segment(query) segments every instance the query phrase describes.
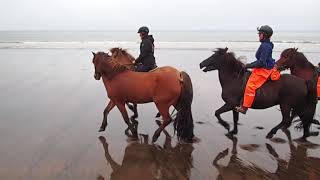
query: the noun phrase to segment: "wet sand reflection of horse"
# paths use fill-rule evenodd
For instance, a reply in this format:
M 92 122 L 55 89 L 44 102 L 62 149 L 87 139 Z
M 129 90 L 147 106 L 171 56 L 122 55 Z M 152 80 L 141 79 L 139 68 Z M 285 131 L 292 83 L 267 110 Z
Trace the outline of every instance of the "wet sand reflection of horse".
M 303 139 L 315 134 L 310 134 L 309 130 L 311 121 L 314 115 L 312 99 L 311 95 L 312 88 L 307 82 L 300 78 L 287 74 L 283 74 L 279 80 L 266 82 L 262 87 L 258 89 L 256 95 L 252 108 L 255 109 L 265 109 L 276 105 L 280 105 L 282 116 L 282 121 L 267 134 L 267 138 L 272 138 L 274 134 L 276 134 L 277 130 L 281 128 L 287 128 L 291 123 L 291 116 L 290 118 L 291 109 L 294 109 L 302 120 L 304 129 Z M 222 98 L 226 103 L 214 113 L 220 123 L 229 131 L 229 124 L 222 119 L 220 115 L 225 112 L 233 111 L 234 129 L 229 133 L 233 134 L 237 134 L 238 126 L 239 113 L 235 111 L 235 107 L 239 105 L 243 96 L 245 85 L 248 78 L 251 72 L 246 70 L 243 63 L 240 60 L 236 59 L 234 53 L 227 52 L 228 48 L 219 48 L 214 54 L 202 62 L 200 64 L 200 69 L 204 68 L 203 71 L 206 72 L 214 70 L 218 70 L 219 79 L 222 89 Z
M 226 166 L 219 164 L 219 160 L 225 158 L 229 153 L 229 148 L 221 152 L 217 155 L 213 161 L 213 166 L 218 170 L 219 174 L 216 180 L 264 180 L 268 179 L 277 180 L 316 180 L 320 179 L 320 158 L 316 157 L 308 157 L 307 150 L 310 148 L 319 148 L 319 145 L 311 144 L 298 144 L 296 148 L 292 141 L 290 133 L 287 129 L 282 129 L 288 139 L 289 146 L 290 152 L 290 156 L 289 160 L 285 160 L 280 158 L 278 154 L 275 150 L 270 144 L 266 143 L 266 148 L 271 157 L 275 159 L 277 163 L 277 167 L 275 172 L 270 172 L 253 164 L 247 163 L 238 157 L 238 152 L 237 147 L 238 139 L 234 136 L 227 136 L 232 142 L 232 147 L 230 159 Z
M 170 106 L 174 106 L 177 111 L 177 114 L 174 120 L 174 126 L 177 132 L 177 136 L 182 139 L 188 141 L 192 141 L 194 135 L 193 132 L 193 121 L 191 107 L 193 96 L 193 91 L 191 79 L 187 73 L 181 72 L 174 68 L 169 66 L 157 68 L 156 70 L 147 73 L 130 71 L 127 67 L 119 63 L 117 59 L 123 56 L 112 57 L 103 52 L 93 53 L 93 62 L 95 70 L 94 77 L 96 80 L 100 80 L 101 76 L 110 100 L 105 110 L 102 124 L 99 131 L 104 131 L 107 125 L 107 115 L 116 105 L 119 110 L 125 122 L 128 126 L 133 136 L 137 136 L 137 130 L 130 121 L 124 104 L 128 102 L 139 104 L 154 102 L 163 119 L 163 123 L 155 132 L 152 139 L 153 142 L 157 140 L 163 130 L 172 120 L 169 114 L 169 110 Z
M 149 144 L 148 135 L 140 135 L 140 142 L 132 142 L 126 147 L 125 152 L 121 165 L 114 161 L 110 153 L 108 148 L 109 146 L 105 138 L 101 136 L 99 138 L 101 143 L 102 143 L 105 154 L 105 158 L 112 168 L 112 172 L 109 179 L 112 180 L 129 180 L 133 179 L 146 180 L 155 179 L 178 180 L 185 180 L 189 179 L 192 166 L 192 156 L 193 148 L 192 144 L 178 144 L 174 147 L 172 147 L 170 135 L 164 129 L 163 133 L 167 136 L 163 147 L 158 146 L 154 144 Z M 99 175 L 97 179 L 104 180 L 105 178 Z

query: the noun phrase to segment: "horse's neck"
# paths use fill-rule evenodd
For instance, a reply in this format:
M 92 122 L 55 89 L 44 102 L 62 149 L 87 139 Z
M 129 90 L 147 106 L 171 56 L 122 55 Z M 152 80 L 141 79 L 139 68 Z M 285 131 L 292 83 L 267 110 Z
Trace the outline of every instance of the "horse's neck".
M 306 79 L 304 80 L 308 80 L 312 79 L 314 71 L 315 70 L 311 67 L 306 67 L 304 68 L 296 66 L 297 67 L 290 68 L 290 70 L 291 74 L 292 74 L 301 78 Z
M 230 72 L 227 71 L 222 69 L 223 70 L 219 70 L 218 75 L 219 75 L 219 79 L 222 89 L 233 84 L 232 82 L 237 81 L 237 82 L 242 81 L 243 81 L 243 76 L 240 71 L 237 77 L 234 76 L 234 73 Z

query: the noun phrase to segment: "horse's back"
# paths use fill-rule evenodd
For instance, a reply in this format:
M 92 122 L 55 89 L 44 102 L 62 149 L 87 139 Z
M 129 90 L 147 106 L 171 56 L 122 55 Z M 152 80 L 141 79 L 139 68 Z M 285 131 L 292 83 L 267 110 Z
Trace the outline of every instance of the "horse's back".
M 175 68 L 170 66 L 161 66 L 163 67 L 159 67 L 149 72 L 162 73 L 167 73 L 174 72 L 178 72 L 180 71 Z
M 308 94 L 306 84 L 304 80 L 298 77 L 288 74 L 282 74 L 279 80 L 274 81 L 270 80 L 267 81 L 262 87 L 257 90 L 256 95 L 256 96 L 253 107 L 259 109 L 278 104 L 281 100 L 281 102 L 286 102 L 290 104 L 295 104 L 300 101 L 301 101 L 306 98 L 307 92 Z

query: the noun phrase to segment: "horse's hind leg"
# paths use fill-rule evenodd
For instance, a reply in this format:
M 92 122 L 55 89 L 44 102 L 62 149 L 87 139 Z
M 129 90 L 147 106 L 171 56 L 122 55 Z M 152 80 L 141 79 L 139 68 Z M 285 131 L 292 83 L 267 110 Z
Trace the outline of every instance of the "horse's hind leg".
M 115 104 L 112 100 L 110 100 L 107 106 L 104 111 L 103 116 L 103 120 L 100 128 L 99 131 L 100 132 L 104 131 L 107 125 L 107 116 L 110 111 L 114 108 Z
M 297 117 L 297 111 L 296 113 L 295 109 L 292 109 L 290 117 L 290 121 L 287 121 L 282 128 L 283 129 L 288 129 L 291 125 L 295 117 Z
M 155 142 L 158 138 L 160 135 L 160 134 L 162 131 L 172 120 L 169 114 L 169 105 L 167 104 L 156 104 L 157 107 L 163 119 L 163 121 L 159 128 L 155 131 L 154 136 L 153 134 L 152 142 Z
M 290 107 L 286 105 L 280 105 L 280 107 L 282 115 L 282 121 L 276 126 L 267 134 L 266 138 L 270 139 L 271 138 L 275 135 L 278 130 L 279 129 L 283 127 L 287 124 L 290 123 L 291 119 L 290 113 L 291 111 L 291 107 Z
M 225 104 L 217 110 L 215 111 L 215 115 L 217 118 L 219 123 L 223 126 L 229 131 L 230 130 L 230 126 L 227 122 L 222 119 L 220 115 L 223 113 L 227 112 L 231 110 L 233 110 L 234 106 L 232 106 L 226 103 L 227 104 Z
M 125 103 L 116 103 L 116 105 L 121 113 L 125 122 L 128 126 L 128 127 L 132 133 L 133 136 L 137 137 L 137 129 L 133 127 L 135 126 L 131 124 L 129 119 L 127 111 L 125 107 Z

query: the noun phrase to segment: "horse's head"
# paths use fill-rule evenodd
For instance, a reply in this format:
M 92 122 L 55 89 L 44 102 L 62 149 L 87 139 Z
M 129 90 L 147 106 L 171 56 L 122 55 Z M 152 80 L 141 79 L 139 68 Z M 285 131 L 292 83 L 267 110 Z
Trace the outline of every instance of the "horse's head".
M 97 80 L 101 80 L 100 79 L 102 75 L 102 63 L 111 57 L 107 54 L 103 52 L 100 52 L 96 53 L 92 52 L 93 56 L 93 58 L 92 62 L 94 65 L 95 70 L 94 74 L 94 78 Z
M 280 58 L 276 63 L 278 67 L 278 69 L 282 70 L 290 68 L 294 65 L 295 62 L 294 61 L 298 51 L 298 48 L 290 48 L 286 49 L 281 53 Z
M 228 47 L 225 48 L 218 48 L 215 52 L 214 50 L 214 54 L 209 57 L 201 62 L 200 65 L 200 69 L 203 69 L 204 72 L 215 70 L 218 70 L 223 62 L 227 54 Z

